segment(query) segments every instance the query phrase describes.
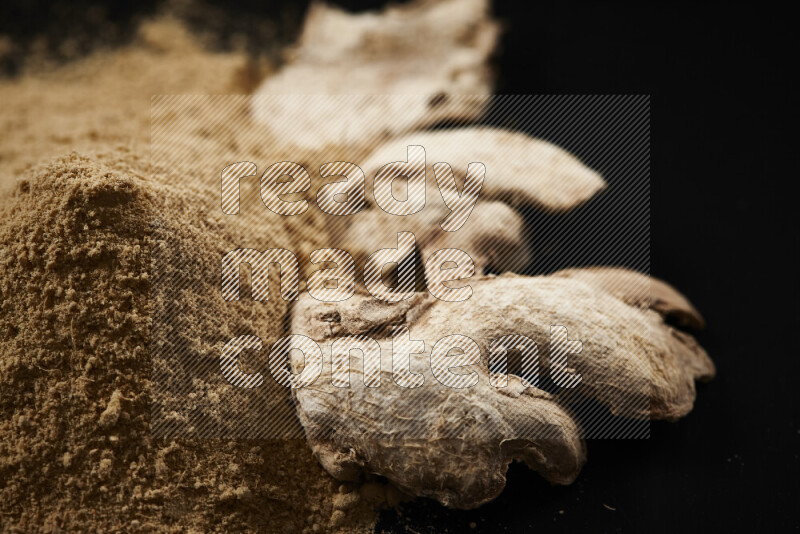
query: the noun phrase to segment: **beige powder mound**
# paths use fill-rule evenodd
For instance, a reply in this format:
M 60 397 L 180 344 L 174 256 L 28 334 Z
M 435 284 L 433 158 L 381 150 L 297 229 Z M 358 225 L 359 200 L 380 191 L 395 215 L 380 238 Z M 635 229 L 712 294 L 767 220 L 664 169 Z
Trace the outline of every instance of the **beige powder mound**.
M 185 190 L 144 178 L 144 161 L 129 152 L 88 158 L 73 154 L 34 169 L 17 183 L 0 216 L 0 469 L 0 531 L 51 531 L 57 529 L 97 531 L 168 530 L 222 531 L 250 530 L 300 532 L 342 528 L 348 531 L 369 530 L 374 524 L 374 511 L 324 473 L 302 441 L 153 440 L 150 431 L 150 371 L 149 332 L 152 307 L 150 250 L 177 234 L 203 265 L 218 261 L 220 248 L 229 235 L 220 235 L 203 199 Z M 184 306 L 183 320 L 192 324 L 197 351 L 206 345 L 201 332 L 213 321 L 228 321 L 272 336 L 281 332 L 285 302 L 254 308 L 250 315 L 221 313 L 218 295 L 212 291 L 200 291 Z M 278 234 L 286 230 L 275 226 L 269 231 Z

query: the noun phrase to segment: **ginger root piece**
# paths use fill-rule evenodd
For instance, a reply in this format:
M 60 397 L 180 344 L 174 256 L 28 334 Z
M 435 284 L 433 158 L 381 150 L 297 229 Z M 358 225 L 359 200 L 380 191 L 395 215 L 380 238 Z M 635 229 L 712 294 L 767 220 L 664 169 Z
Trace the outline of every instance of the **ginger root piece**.
M 309 443 L 325 469 L 340 480 L 355 480 L 365 474 L 380 474 L 409 495 L 432 497 L 450 507 L 471 508 L 491 500 L 502 490 L 506 465 L 513 459 L 521 459 L 553 483 L 571 483 L 586 457 L 576 424 L 562 404 L 573 400 L 572 394 L 594 398 L 617 416 L 674 420 L 690 412 L 695 396 L 694 380 L 713 377 L 714 364 L 692 338 L 669 327 L 657 313 L 627 304 L 609 293 L 578 280 L 560 277 L 528 277 L 508 275 L 470 279 L 473 295 L 466 302 L 445 302 L 425 293 L 392 305 L 361 294 L 341 303 L 322 303 L 302 294 L 293 312 L 292 333 L 310 336 L 321 346 L 324 364 L 322 374 L 312 386 L 294 390 L 294 397 Z M 565 326 L 570 340 L 581 340 L 581 351 L 568 354 L 566 374 L 582 376 L 576 387 L 552 396 L 528 385 L 533 376 L 519 377 L 509 370 L 507 387 L 493 387 L 489 370 L 490 342 L 507 334 L 522 334 L 537 343 L 541 378 L 552 364 L 551 326 Z M 430 356 L 438 342 L 452 335 L 467 335 L 480 349 L 480 362 L 461 369 L 477 373 L 478 381 L 466 388 L 445 387 Z M 381 346 L 380 387 L 374 387 L 375 365 L 364 368 L 365 352 L 351 351 L 349 388 L 335 385 L 331 377 L 342 368 L 342 359 L 334 360 L 334 344 L 350 336 L 370 336 Z M 406 327 L 411 340 L 424 340 L 423 352 L 410 354 L 408 369 L 424 378 L 420 388 L 401 388 L 393 367 L 393 327 Z M 294 351 L 291 361 L 294 372 L 302 370 L 305 361 Z
M 681 325 L 699 329 L 705 327 L 705 321 L 688 299 L 667 283 L 644 274 L 622 268 L 594 266 L 594 267 L 565 269 L 552 274 L 551 276 L 575 279 L 607 291 L 630 305 L 654 310 L 666 317 L 674 317 Z
M 467 221 L 457 232 L 444 232 L 439 223 L 448 213 L 443 204 L 427 207 L 419 213 L 405 217 L 399 217 L 375 208 L 353 215 L 349 226 L 341 235 L 339 245 L 353 255 L 357 265 L 363 266 L 368 256 L 377 250 L 384 248 L 393 248 L 397 246 L 397 233 L 404 231 L 412 232 L 415 236 L 417 247 L 425 262 L 435 251 L 446 248 L 455 248 L 466 252 L 473 260 L 476 274 L 482 274 L 490 270 L 500 272 L 522 270 L 530 260 L 530 252 L 524 236 L 524 221 L 516 211 L 501 202 L 478 201 Z M 421 271 L 417 277 L 423 276 Z
M 387 248 L 393 248 L 397 246 L 397 233 L 402 231 L 414 233 L 418 248 L 429 240 L 428 235 L 439 219 L 433 212 L 424 210 L 412 216 L 400 217 L 385 212 L 379 209 L 369 209 L 356 214 L 350 217 L 349 226 L 339 235 L 331 235 L 334 243 L 351 253 L 357 265 L 362 267 L 369 255 L 380 249 Z
M 481 116 L 488 102 L 492 79 L 488 59 L 497 41 L 498 25 L 490 19 L 487 0 L 445 0 L 437 2 L 418 0 L 403 6 L 390 7 L 380 12 L 354 14 L 320 3 L 311 6 L 299 41 L 288 64 L 275 75 L 267 78 L 255 92 L 266 96 L 255 101 L 252 109 L 255 120 L 268 125 L 281 140 L 304 149 L 316 149 L 335 144 L 358 145 L 449 120 L 475 120 Z M 269 95 L 328 95 L 313 99 L 297 96 L 294 102 Z M 378 95 L 412 95 L 407 97 L 384 98 Z M 417 95 L 432 95 L 427 100 Z M 305 110 L 297 114 L 298 105 Z
M 378 147 L 362 166 L 368 178 L 373 178 L 380 167 L 390 161 L 405 160 L 407 145 L 420 145 L 425 148 L 427 166 L 440 162 L 449 162 L 457 179 L 462 183 L 468 162 L 481 162 L 486 166 L 487 174 L 480 197 L 483 201 L 488 199 L 504 201 L 513 207 L 529 206 L 556 213 L 561 213 L 580 206 L 606 186 L 601 176 L 564 150 L 548 142 L 515 132 L 485 127 L 466 128 L 412 133 L 391 140 Z M 432 170 L 427 169 L 427 191 L 436 191 L 436 179 Z M 427 196 L 432 202 L 442 202 L 441 195 L 434 193 Z
M 415 330 L 411 324 L 411 333 L 433 331 L 429 337 L 435 340 L 445 335 L 457 316 L 457 328 L 468 333 L 488 355 L 488 341 L 509 333 L 524 334 L 537 343 L 543 368 L 547 366 L 550 349 L 550 327 L 558 324 L 567 328 L 569 339 L 582 341 L 582 351 L 568 356 L 568 364 L 584 377 L 574 392 L 595 399 L 617 416 L 674 420 L 687 414 L 692 408 L 695 396 L 694 380 L 708 380 L 715 374 L 713 362 L 691 336 L 677 331 L 665 323 L 657 313 L 629 305 L 607 292 L 577 280 L 546 276 L 528 277 L 506 274 L 498 277 L 470 280 L 474 293 L 465 303 L 435 301 L 419 319 L 420 326 Z
M 464 226 L 455 232 L 443 232 L 437 221 L 430 234 L 429 241 L 422 246 L 423 259 L 429 258 L 435 251 L 446 248 L 456 248 L 469 254 L 475 265 L 475 273 L 480 274 L 490 271 L 503 272 L 517 272 L 523 270 L 530 261 L 530 250 L 525 235 L 525 222 L 520 214 L 503 203 L 495 201 L 479 201 Z
M 294 397 L 309 444 L 323 467 L 335 478 L 345 481 L 355 481 L 368 474 L 382 475 L 407 495 L 435 498 L 444 505 L 456 508 L 475 508 L 495 498 L 505 486 L 505 474 L 511 460 L 521 460 L 554 484 L 569 484 L 575 479 L 585 461 L 585 447 L 572 416 L 548 394 L 535 388 L 525 389 L 519 379 L 511 374 L 507 388 L 497 389 L 490 385 L 488 367 L 475 367 L 481 378 L 474 387 L 459 389 L 447 388 L 433 376 L 431 368 L 423 365 L 436 339 L 427 338 L 412 317 L 432 305 L 431 298 L 419 292 L 413 299 L 389 305 L 360 294 L 339 304 L 322 304 L 304 293 L 295 307 L 292 333 L 309 335 L 322 347 L 324 362 L 323 373 L 313 385 L 294 390 Z M 358 351 L 352 352 L 350 386 L 345 388 L 332 385 L 332 343 L 346 335 L 371 335 L 381 347 L 380 387 L 365 387 L 364 360 Z M 426 339 L 426 353 L 412 355 L 410 369 L 424 375 L 423 387 L 408 389 L 397 384 L 392 377 L 392 339 L 384 335 L 392 324 L 411 324 L 413 339 Z M 294 351 L 291 362 L 295 373 L 303 367 L 303 359 Z
M 340 245 L 353 253 L 359 266 L 373 250 L 395 246 L 397 231 L 410 231 L 414 233 L 424 262 L 435 251 L 445 248 L 461 249 L 473 258 L 476 273 L 522 271 L 531 260 L 523 218 L 514 208 L 522 206 L 533 206 L 553 212 L 563 212 L 579 206 L 606 185 L 602 178 L 571 155 L 551 144 L 517 133 L 488 128 L 469 128 L 465 129 L 427 132 L 417 132 L 384 143 L 369 156 L 363 166 L 367 178 L 366 197 L 369 209 L 352 217 L 346 230 L 331 232 L 342 236 Z M 384 212 L 374 201 L 370 184 L 378 170 L 390 161 L 405 161 L 409 145 L 420 145 L 425 148 L 426 168 L 425 208 L 421 211 L 405 217 L 398 217 Z M 469 163 L 478 162 L 485 164 L 488 173 L 467 222 L 456 231 L 444 231 L 440 224 L 451 212 L 444 200 L 433 165 L 439 162 L 449 163 L 463 195 L 464 174 Z

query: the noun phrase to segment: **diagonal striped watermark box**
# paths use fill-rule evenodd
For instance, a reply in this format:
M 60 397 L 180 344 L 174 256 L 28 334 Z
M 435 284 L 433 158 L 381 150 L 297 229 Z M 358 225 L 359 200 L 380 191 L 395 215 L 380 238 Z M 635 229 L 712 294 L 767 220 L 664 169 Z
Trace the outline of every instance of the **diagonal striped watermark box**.
M 579 292 L 548 300 L 535 281 L 567 268 L 614 266 L 649 273 L 650 118 L 648 96 L 558 95 L 165 95 L 152 97 L 152 179 L 164 185 L 164 211 L 152 221 L 152 433 L 159 438 L 298 438 L 306 432 L 358 432 L 396 439 L 485 439 L 548 438 L 551 424 L 513 424 L 531 418 L 531 398 L 573 419 L 587 438 L 640 438 L 649 436 L 649 368 L 620 375 L 618 368 L 596 363 L 627 350 L 649 335 L 646 325 L 620 318 L 613 332 L 598 332 L 579 309 L 612 309 L 619 304 L 612 291 L 587 297 Z M 648 285 L 639 288 L 642 303 L 649 301 Z M 519 287 L 511 296 L 492 288 Z

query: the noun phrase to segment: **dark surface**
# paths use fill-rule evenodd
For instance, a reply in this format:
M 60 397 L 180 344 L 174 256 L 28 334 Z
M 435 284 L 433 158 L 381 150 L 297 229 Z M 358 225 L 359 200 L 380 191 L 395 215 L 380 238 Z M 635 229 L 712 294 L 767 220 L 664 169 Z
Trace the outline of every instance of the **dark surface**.
M 652 95 L 651 271 L 688 295 L 708 320 L 708 328 L 697 337 L 716 362 L 719 374 L 713 382 L 699 386 L 695 410 L 679 423 L 652 423 L 650 440 L 589 440 L 587 465 L 572 487 L 551 487 L 522 466 L 511 466 L 506 491 L 495 501 L 476 511 L 454 512 L 433 504 L 409 506 L 401 517 L 386 513 L 379 527 L 398 532 L 469 531 L 680 532 L 792 532 L 798 530 L 798 444 L 795 335 L 800 324 L 797 306 L 797 227 L 793 194 L 795 152 L 788 111 L 795 107 L 788 90 L 794 35 L 788 14 L 728 6 L 602 6 L 567 3 L 532 9 L 511 0 L 496 2 L 496 12 L 508 25 L 499 59 L 500 93 L 631 93 Z
M 691 298 L 707 319 L 708 329 L 697 336 L 718 365 L 718 378 L 700 387 L 694 411 L 679 423 L 652 423 L 650 440 L 590 440 L 588 463 L 573 486 L 553 488 L 523 466 L 511 466 L 506 491 L 495 501 L 475 511 L 451 511 L 428 501 L 407 505 L 402 514 L 384 512 L 378 528 L 391 532 L 552 531 L 631 532 L 797 532 L 798 528 L 798 441 L 795 336 L 800 323 L 797 305 L 796 163 L 789 114 L 795 107 L 787 82 L 796 67 L 794 18 L 763 5 L 750 9 L 725 5 L 614 6 L 555 2 L 551 5 L 497 0 L 495 12 L 508 26 L 497 61 L 500 93 L 652 94 L 651 273 L 670 282 Z M 74 2 L 3 3 L 2 32 L 18 38 L 23 52 L 37 34 L 50 34 L 53 50 L 60 50 L 59 25 L 80 13 L 63 11 Z M 279 10 L 282 2 L 259 3 L 239 2 L 247 17 L 218 20 L 209 30 L 225 35 L 232 27 L 252 35 L 284 32 L 254 25 Z M 88 9 L 102 2 L 84 2 L 76 8 L 115 23 L 113 40 L 130 34 L 129 20 L 151 11 L 154 3 L 124 3 L 99 11 Z M 345 0 L 350 9 L 364 8 L 380 2 Z M 236 6 L 238 2 L 206 2 L 209 8 Z M 296 5 L 288 10 L 291 21 L 300 16 Z M 80 51 L 91 49 L 93 43 L 81 41 Z M 4 67 L 15 71 L 17 62 Z

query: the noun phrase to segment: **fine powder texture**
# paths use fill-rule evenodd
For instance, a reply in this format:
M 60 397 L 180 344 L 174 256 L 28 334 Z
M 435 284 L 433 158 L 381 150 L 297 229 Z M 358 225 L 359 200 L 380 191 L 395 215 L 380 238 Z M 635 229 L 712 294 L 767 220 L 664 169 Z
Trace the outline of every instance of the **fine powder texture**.
M 4 530 L 128 530 L 138 525 L 156 531 L 171 529 L 301 531 L 341 527 L 351 531 L 372 528 L 375 513 L 359 498 L 355 488 L 342 487 L 323 472 L 303 441 L 153 440 L 149 425 L 151 405 L 149 336 L 151 301 L 150 251 L 171 235 L 178 235 L 194 249 L 198 263 L 216 261 L 223 236 L 215 234 L 211 210 L 201 196 L 145 177 L 144 163 L 130 152 L 88 157 L 71 154 L 34 169 L 17 183 L 0 216 L 0 377 L 0 512 Z M 203 291 L 183 306 L 182 319 L 201 329 L 211 316 L 226 321 L 214 291 Z M 286 303 L 277 300 L 270 306 L 260 307 L 244 320 L 239 313 L 231 313 L 231 323 L 245 321 L 269 335 L 280 333 Z M 347 513 L 335 505 L 347 501 Z M 190 341 L 202 346 L 202 336 Z M 163 225 L 150 224 L 157 216 Z M 270 232 L 286 231 L 278 225 Z

